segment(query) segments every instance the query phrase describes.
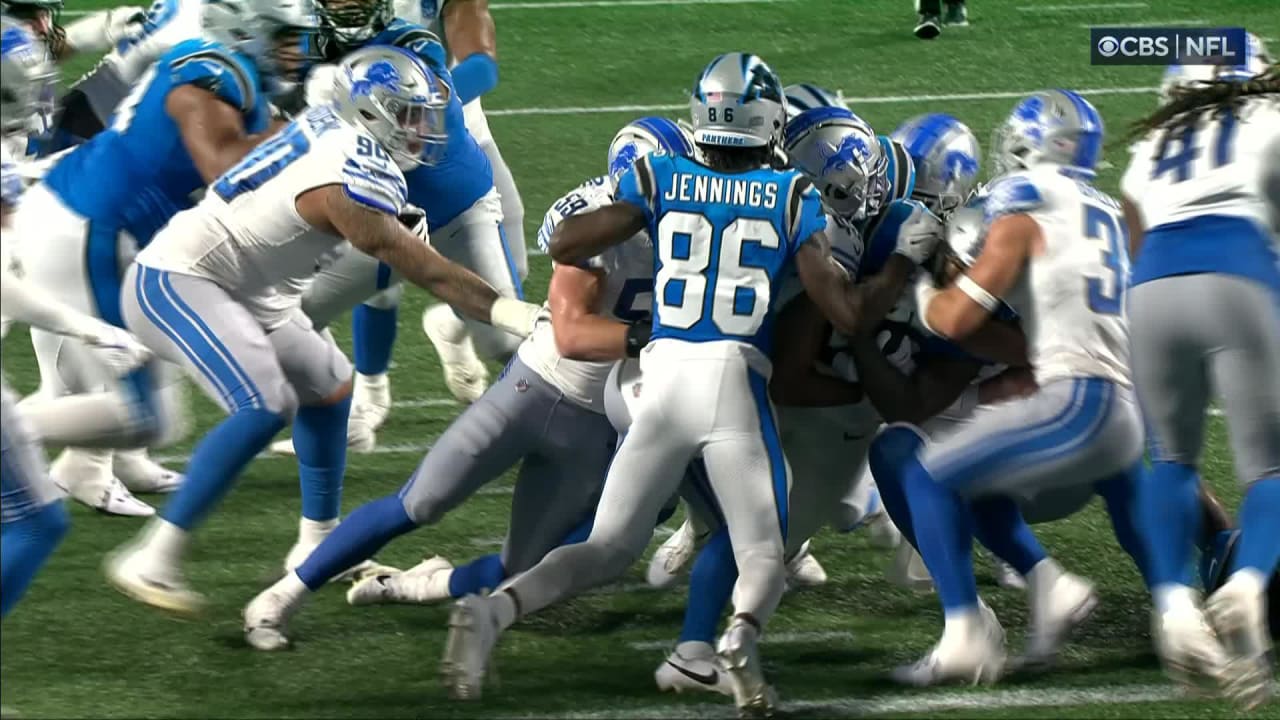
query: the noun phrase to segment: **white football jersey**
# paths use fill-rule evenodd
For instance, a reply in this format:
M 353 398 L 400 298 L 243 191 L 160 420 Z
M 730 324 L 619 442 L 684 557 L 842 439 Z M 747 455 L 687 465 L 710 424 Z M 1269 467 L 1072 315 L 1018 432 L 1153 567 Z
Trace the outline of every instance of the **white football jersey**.
M 1132 147 L 1130 163 L 1121 183 L 1121 192 L 1141 209 L 1146 229 L 1205 215 L 1222 215 L 1242 217 L 1255 221 L 1263 227 L 1273 227 L 1277 211 L 1274 196 L 1269 200 L 1265 188 L 1268 175 L 1276 170 L 1268 160 L 1269 153 L 1280 153 L 1280 102 L 1271 96 L 1247 100 L 1235 116 L 1216 117 L 1207 111 L 1193 130 L 1168 139 L 1162 157 L 1157 157 L 1165 131 L 1153 132 Z
M 6 214 L 12 213 L 24 189 L 17 165 L 14 161 L 7 146 L 0 143 L 0 201 L 3 205 Z M 14 232 L 7 226 L 0 234 L 0 273 L 6 274 L 22 275 L 11 243 L 16 240 Z M 11 324 L 9 319 L 0 315 L 0 337 L 6 336 Z
M 625 322 L 647 321 L 651 314 L 653 290 L 653 249 L 647 233 L 643 232 L 587 261 L 583 266 L 604 273 L 603 284 L 597 312 L 604 317 Z M 557 350 L 550 320 L 542 320 L 517 350 L 521 360 L 578 405 L 604 413 L 604 385 L 615 361 L 591 362 L 565 359 Z M 539 245 L 545 250 L 554 229 L 565 217 L 612 204 L 612 183 L 607 176 L 588 180 L 558 200 L 547 213 L 538 234 Z
M 984 211 L 984 232 L 996 218 L 1010 214 L 1026 214 L 1038 223 L 1045 242 L 1041 253 L 1033 254 L 1023 274 L 1005 300 L 1021 318 L 1036 379 L 1041 385 L 1062 378 L 1099 377 L 1130 386 L 1128 337 L 1124 306 L 1125 286 L 1129 271 L 1126 236 L 1121 208 L 1115 200 L 1093 187 L 1085 178 L 1057 165 L 1041 165 L 1000 177 L 991 184 Z
M 347 245 L 341 237 L 316 231 L 297 214 L 295 199 L 308 190 L 329 185 L 341 186 L 351 200 L 370 209 L 394 215 L 405 206 L 407 191 L 403 174 L 388 155 L 368 133 L 341 120 L 330 105 L 311 109 L 259 146 L 214 182 L 199 205 L 176 215 L 135 259 L 148 267 L 211 279 L 248 307 L 268 326 L 283 319 L 279 314 L 291 309 L 299 298 L 295 292 L 281 293 L 276 288 L 297 288 L 335 258 Z

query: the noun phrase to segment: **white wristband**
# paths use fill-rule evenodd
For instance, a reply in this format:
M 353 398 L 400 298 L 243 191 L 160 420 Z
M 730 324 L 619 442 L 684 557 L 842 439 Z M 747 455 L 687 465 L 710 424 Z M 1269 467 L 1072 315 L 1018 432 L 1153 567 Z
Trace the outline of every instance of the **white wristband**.
M 995 312 L 1000 303 L 999 299 L 983 288 L 966 274 L 960 274 L 955 281 L 955 286 L 970 298 L 989 312 Z
M 528 336 L 532 331 L 537 318 L 541 310 L 540 306 L 511 298 L 500 297 L 492 304 L 490 312 L 490 322 L 492 326 L 523 338 Z
M 929 306 L 933 300 L 941 291 L 932 285 L 927 276 L 923 276 L 916 284 L 915 293 L 916 307 L 919 320 L 926 330 L 933 334 L 937 334 L 929 324 L 927 319 Z

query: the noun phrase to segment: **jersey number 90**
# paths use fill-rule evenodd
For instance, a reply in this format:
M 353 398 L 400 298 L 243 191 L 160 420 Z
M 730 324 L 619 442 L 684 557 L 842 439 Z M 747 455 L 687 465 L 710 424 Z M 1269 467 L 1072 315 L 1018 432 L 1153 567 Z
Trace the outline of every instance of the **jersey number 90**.
M 738 218 L 720 231 L 718 258 L 711 258 L 715 231 L 712 222 L 700 213 L 672 211 L 664 215 L 657 226 L 659 260 L 661 264 L 655 278 L 658 324 L 668 328 L 688 330 L 704 318 L 707 292 L 713 296 L 710 305 L 712 320 L 721 333 L 734 336 L 752 336 L 761 328 L 770 304 L 770 278 L 765 269 L 743 264 L 742 253 L 745 246 L 752 244 L 768 249 L 780 248 L 780 238 L 772 223 L 761 219 Z

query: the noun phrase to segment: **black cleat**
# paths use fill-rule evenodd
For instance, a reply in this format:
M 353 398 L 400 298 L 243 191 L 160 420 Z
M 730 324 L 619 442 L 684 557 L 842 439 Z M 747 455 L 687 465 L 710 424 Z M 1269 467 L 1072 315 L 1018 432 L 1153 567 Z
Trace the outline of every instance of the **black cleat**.
M 948 2 L 943 20 L 944 25 L 951 27 L 969 27 L 966 4 L 962 1 L 960 2 Z
M 914 34 L 921 39 L 930 40 L 939 36 L 941 32 L 941 24 L 939 16 L 935 14 L 922 14 L 918 23 L 914 30 Z

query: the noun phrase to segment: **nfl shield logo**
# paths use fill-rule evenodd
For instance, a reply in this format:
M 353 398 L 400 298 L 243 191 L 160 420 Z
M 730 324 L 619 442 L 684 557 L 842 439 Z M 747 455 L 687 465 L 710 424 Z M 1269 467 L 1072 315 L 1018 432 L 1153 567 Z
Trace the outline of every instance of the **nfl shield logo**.
M 642 388 L 642 382 L 636 382 L 633 386 L 632 391 L 633 397 L 637 398 L 640 396 Z
M 515 385 L 517 392 L 522 393 L 526 392 L 529 388 L 529 384 L 525 378 L 520 378 Z

